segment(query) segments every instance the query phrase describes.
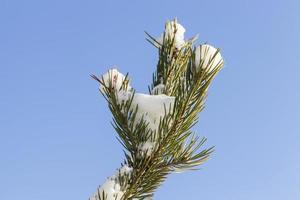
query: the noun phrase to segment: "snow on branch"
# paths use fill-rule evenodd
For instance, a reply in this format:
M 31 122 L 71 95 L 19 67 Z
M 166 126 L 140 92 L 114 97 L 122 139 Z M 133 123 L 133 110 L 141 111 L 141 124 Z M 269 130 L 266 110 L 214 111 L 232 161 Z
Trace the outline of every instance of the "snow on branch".
M 195 45 L 196 37 L 189 39 L 184 38 L 185 28 L 176 19 L 166 22 L 164 31 L 157 40 L 147 33 L 147 40 L 157 48 L 159 55 L 156 70 L 153 74 L 153 81 L 149 88 L 149 94 L 136 92 L 130 83 L 129 76 L 121 73 L 114 67 L 100 77 L 91 76 L 100 83 L 99 89 L 108 103 L 109 108 L 113 116 L 113 125 L 118 135 L 118 139 L 124 148 L 125 159 L 120 168 L 99 187 L 89 200 L 152 200 L 155 191 L 171 172 L 190 170 L 202 164 L 207 160 L 213 151 L 213 147 L 205 148 L 203 146 L 206 140 L 195 135 L 191 129 L 198 121 L 198 115 L 203 110 L 208 89 L 216 75 L 221 69 L 224 63 L 220 50 L 208 44 Z

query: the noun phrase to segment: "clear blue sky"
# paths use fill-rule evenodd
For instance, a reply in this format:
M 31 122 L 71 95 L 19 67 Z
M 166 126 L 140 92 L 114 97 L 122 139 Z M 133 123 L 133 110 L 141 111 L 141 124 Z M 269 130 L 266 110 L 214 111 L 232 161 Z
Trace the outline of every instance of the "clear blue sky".
M 208 42 L 220 48 L 227 64 L 211 87 L 205 111 L 201 114 L 199 126 L 195 127 L 199 134 L 208 137 L 208 145 L 216 145 L 216 152 L 200 171 L 172 175 L 156 193 L 156 200 L 299 200 L 300 196 L 300 68 L 299 64 L 300 30 L 300 4 L 298 0 L 280 0 L 176 1 L 153 1 L 47 0 L 0 0 L 0 200 L 86 200 L 95 190 L 119 165 L 123 158 L 122 148 L 115 138 L 116 134 L 110 124 L 111 116 L 104 100 L 98 92 L 96 83 L 88 76 L 93 73 L 100 75 L 112 65 L 117 65 L 120 71 L 130 73 L 135 88 L 140 92 L 146 92 L 157 60 L 156 50 L 144 40 L 144 29 L 156 37 L 162 32 L 165 20 L 177 17 L 187 30 L 187 38 L 199 32 L 200 42 Z

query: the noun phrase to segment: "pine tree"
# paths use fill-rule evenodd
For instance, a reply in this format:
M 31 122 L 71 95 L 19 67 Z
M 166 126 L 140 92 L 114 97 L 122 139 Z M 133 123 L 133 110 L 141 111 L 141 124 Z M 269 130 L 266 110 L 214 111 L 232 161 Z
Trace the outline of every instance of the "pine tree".
M 223 65 L 223 60 L 218 49 L 207 44 L 195 45 L 197 37 L 187 40 L 183 39 L 185 30 L 176 19 L 166 22 L 165 29 L 162 35 L 157 39 L 146 33 L 147 39 L 158 51 L 159 57 L 156 70 L 153 74 L 153 81 L 149 87 L 149 94 L 136 93 L 130 84 L 129 76 L 122 74 L 115 69 L 111 69 L 105 74 L 99 77 L 93 75 L 92 77 L 99 82 L 100 86 L 99 90 L 107 102 L 113 117 L 113 126 L 118 135 L 118 139 L 124 148 L 125 159 L 118 170 L 100 186 L 90 200 L 147 200 L 152 199 L 155 191 L 171 172 L 182 172 L 189 169 L 194 169 L 206 161 L 213 151 L 214 147 L 203 148 L 206 138 L 197 136 L 191 129 L 198 121 L 198 115 L 203 109 L 208 89 L 212 81 Z

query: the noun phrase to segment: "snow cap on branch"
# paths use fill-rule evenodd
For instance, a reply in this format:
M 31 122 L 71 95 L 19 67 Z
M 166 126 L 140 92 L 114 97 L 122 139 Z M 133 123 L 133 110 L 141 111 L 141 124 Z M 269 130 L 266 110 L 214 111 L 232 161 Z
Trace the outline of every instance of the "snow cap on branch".
M 153 131 L 157 130 L 159 125 L 160 119 L 161 118 L 162 118 L 171 111 L 173 110 L 174 100 L 175 102 L 175 97 L 168 96 L 163 94 L 159 95 L 150 95 L 146 94 L 136 93 L 132 101 L 131 107 L 134 109 L 138 106 L 138 109 L 134 123 L 136 124 L 139 123 L 142 118 L 148 123 L 148 128 L 149 128 Z
M 100 80 L 102 81 L 102 84 L 100 85 L 100 89 L 103 93 L 104 91 L 104 86 L 112 89 L 118 91 L 120 90 L 122 86 L 128 86 L 126 88 L 126 90 L 130 90 L 131 88 L 132 87 L 128 84 L 130 83 L 124 83 L 129 80 L 128 79 L 126 80 L 125 81 L 126 77 L 116 69 L 115 68 L 111 68 L 113 69 L 107 70 L 109 71 L 104 74 L 103 74 Z M 123 88 L 125 89 L 124 87 Z
M 135 93 L 132 101 L 130 109 L 135 110 L 137 106 L 138 108 L 134 122 L 133 121 L 134 125 L 138 124 L 142 119 L 147 123 L 149 128 L 153 131 L 157 130 L 161 118 L 168 114 L 173 110 L 173 106 L 175 101 L 175 97 L 168 96 L 160 93 L 162 93 L 164 89 L 164 85 L 161 84 L 155 88 L 154 88 L 153 92 L 157 93 L 157 95 L 151 95 L 139 93 Z M 107 87 L 111 87 L 116 90 L 116 94 L 119 105 L 128 100 L 132 97 L 133 93 L 131 86 L 127 83 L 127 89 L 120 90 L 125 79 L 124 75 L 115 69 L 110 69 L 107 73 L 102 76 L 102 80 L 103 84 Z M 100 88 L 103 92 L 104 88 L 101 83 Z
M 161 35 L 157 40 L 158 43 L 163 44 L 164 39 L 164 35 L 165 33 L 165 38 L 171 40 L 174 38 L 174 44 L 176 48 L 180 49 L 185 43 L 184 37 L 185 29 L 182 25 L 177 22 L 177 19 L 175 19 L 171 21 L 166 23 L 165 31 Z
M 124 191 L 122 191 L 119 183 L 118 182 L 118 175 L 125 176 L 123 175 L 130 176 L 133 170 L 133 168 L 128 166 L 129 165 L 125 164 L 120 168 L 100 186 L 95 194 L 88 200 L 101 200 L 97 197 L 100 196 L 97 194 L 101 194 L 100 195 L 101 198 L 102 196 L 103 191 L 107 196 L 107 200 L 120 200 L 122 197 L 124 193 Z
M 212 71 L 222 63 L 223 63 L 223 59 L 219 51 L 214 47 L 210 45 L 206 44 L 202 44 L 195 49 L 195 62 L 196 70 L 199 71 L 199 68 L 202 67 L 202 69 L 206 69 L 208 73 Z
M 88 200 L 100 200 L 99 198 L 99 194 L 101 198 L 102 196 L 103 191 L 107 197 L 107 200 L 120 200 L 122 197 L 124 193 L 121 189 L 119 183 L 117 183 L 115 177 L 114 179 L 114 175 L 113 177 L 108 178 L 98 189 L 96 193 Z

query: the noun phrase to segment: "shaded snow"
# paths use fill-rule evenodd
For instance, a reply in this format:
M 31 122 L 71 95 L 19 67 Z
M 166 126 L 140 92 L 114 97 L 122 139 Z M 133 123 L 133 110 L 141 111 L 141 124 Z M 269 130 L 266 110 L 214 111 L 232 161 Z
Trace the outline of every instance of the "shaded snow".
M 196 69 L 200 70 L 199 69 L 200 65 L 200 62 L 203 62 L 202 69 L 208 68 L 208 72 L 210 72 L 217 67 L 220 62 L 223 62 L 223 59 L 219 51 L 218 53 L 217 53 L 213 61 L 212 60 L 213 57 L 217 51 L 218 50 L 214 47 L 210 45 L 206 44 L 201 44 L 203 45 L 198 46 L 195 51 L 195 61 Z M 208 65 L 209 63 L 209 67 Z
M 152 89 L 151 93 L 152 95 L 163 94 L 165 90 L 165 85 L 161 83 L 162 84 L 159 84 Z

